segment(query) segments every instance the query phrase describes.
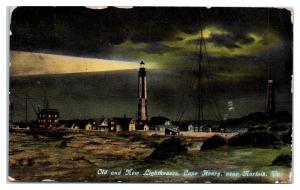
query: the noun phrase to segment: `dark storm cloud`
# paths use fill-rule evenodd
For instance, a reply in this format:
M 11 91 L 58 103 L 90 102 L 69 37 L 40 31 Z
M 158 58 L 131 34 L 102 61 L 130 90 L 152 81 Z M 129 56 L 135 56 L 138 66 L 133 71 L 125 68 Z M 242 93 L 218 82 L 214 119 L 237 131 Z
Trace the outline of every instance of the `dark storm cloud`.
M 126 38 L 126 28 L 121 27 L 123 24 L 121 19 L 111 13 L 112 15 L 100 13 L 97 14 L 101 19 L 97 20 L 96 13 L 84 8 L 74 7 L 70 8 L 38 7 L 21 7 L 14 10 L 12 15 L 11 26 L 12 35 L 11 38 L 11 45 L 12 49 L 16 48 L 33 50 L 38 49 L 56 49 L 60 50 L 81 52 L 82 51 L 88 52 L 89 51 L 100 51 L 113 44 L 118 44 L 123 42 Z
M 218 46 L 224 46 L 230 49 L 233 48 L 240 48 L 240 47 L 232 37 L 231 35 L 224 35 L 216 34 L 212 34 L 211 38 L 207 41 L 213 43 Z
M 175 13 L 173 9 L 163 8 L 136 8 L 125 10 L 111 7 L 101 10 L 93 10 L 82 7 L 20 7 L 15 9 L 12 14 L 11 27 L 12 34 L 11 39 L 11 49 L 57 49 L 67 51 L 85 52 L 96 51 L 102 51 L 114 45 L 119 44 L 127 40 L 131 40 L 134 42 L 155 42 L 170 38 L 177 28 L 185 27 L 185 24 L 182 25 L 182 17 L 176 25 L 172 19 L 181 16 L 177 14 L 175 17 L 169 15 Z
M 212 41 L 217 44 L 232 48 L 238 48 L 237 41 L 241 44 L 251 43 L 252 39 L 244 35 L 249 31 L 257 29 L 265 26 L 268 18 L 269 28 L 274 30 L 278 33 L 287 38 L 291 38 L 291 31 L 290 12 L 283 9 L 264 9 L 240 8 L 236 9 L 232 8 L 213 8 L 209 9 L 205 8 L 159 7 L 135 7 L 131 9 L 120 9 L 111 7 L 101 10 L 95 10 L 82 7 L 18 7 L 12 12 L 11 27 L 12 34 L 11 39 L 11 49 L 18 50 L 49 50 L 78 53 L 109 52 L 110 47 L 124 42 L 129 39 L 135 43 L 143 42 L 148 43 L 153 43 L 174 38 L 174 34 L 179 31 L 192 34 L 198 32 L 202 23 L 203 28 L 206 24 L 216 23 L 226 28 L 230 31 L 237 31 L 243 29 L 242 33 L 237 33 L 227 36 L 221 36 L 215 35 Z M 149 47 L 150 50 L 165 49 L 161 47 Z M 278 20 L 281 24 L 279 27 Z
M 146 47 L 138 49 L 147 53 L 154 54 L 162 54 L 166 52 L 171 51 L 176 49 L 177 50 L 181 48 L 179 48 L 169 47 L 169 46 L 162 44 L 158 42 L 151 42 L 153 43 L 148 43 Z
M 254 38 L 251 37 L 245 33 L 241 32 L 236 32 L 236 31 L 228 34 L 224 34 L 212 33 L 209 38 L 205 40 L 208 43 L 212 43 L 217 46 L 223 46 L 230 49 L 235 48 L 241 48 L 242 45 L 246 45 L 254 42 L 255 41 Z M 199 40 L 198 39 L 196 40 L 191 40 L 189 41 L 190 43 L 195 45 L 199 44 Z

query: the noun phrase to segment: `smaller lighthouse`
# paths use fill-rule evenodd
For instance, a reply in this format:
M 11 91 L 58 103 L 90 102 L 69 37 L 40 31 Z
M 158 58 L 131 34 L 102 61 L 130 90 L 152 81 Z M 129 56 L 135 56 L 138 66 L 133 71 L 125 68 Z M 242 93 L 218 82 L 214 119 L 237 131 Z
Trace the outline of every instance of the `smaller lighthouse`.
M 139 130 L 143 130 L 145 125 L 148 123 L 148 119 L 147 104 L 147 97 L 146 78 L 146 74 L 145 63 L 142 61 L 141 60 L 140 67 L 138 74 L 138 115 L 137 119 L 138 127 Z
M 266 105 L 265 112 L 266 114 L 270 115 L 274 113 L 275 113 L 275 98 L 274 85 L 274 81 L 272 80 L 268 80 L 267 93 Z

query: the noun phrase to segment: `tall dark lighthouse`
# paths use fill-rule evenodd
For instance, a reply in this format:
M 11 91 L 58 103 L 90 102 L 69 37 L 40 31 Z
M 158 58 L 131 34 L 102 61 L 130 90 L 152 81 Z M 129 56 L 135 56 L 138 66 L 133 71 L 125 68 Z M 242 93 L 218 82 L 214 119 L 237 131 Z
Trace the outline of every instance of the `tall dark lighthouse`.
M 267 95 L 266 103 L 266 107 L 265 112 L 270 115 L 274 113 L 275 111 L 275 102 L 274 85 L 274 81 L 272 80 L 268 80 Z
M 138 128 L 139 130 L 143 130 L 144 126 L 148 123 L 148 119 L 147 104 L 147 97 L 146 78 L 146 74 L 145 63 L 142 61 L 141 60 L 140 67 L 138 74 L 138 117 L 137 115 Z

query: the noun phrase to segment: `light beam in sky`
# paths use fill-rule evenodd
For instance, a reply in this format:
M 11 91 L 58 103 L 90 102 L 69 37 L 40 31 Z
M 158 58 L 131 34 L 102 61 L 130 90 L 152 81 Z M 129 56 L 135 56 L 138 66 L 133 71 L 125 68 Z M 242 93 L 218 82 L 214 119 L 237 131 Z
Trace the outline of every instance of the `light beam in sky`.
M 45 74 L 65 74 L 70 73 L 93 72 L 114 71 L 125 70 L 138 69 L 139 65 L 138 62 L 131 62 L 125 61 L 111 60 L 92 58 L 86 58 L 71 56 L 60 55 L 41 53 L 28 52 L 18 51 L 11 51 L 11 72 L 12 76 L 40 75 Z M 147 65 L 150 67 L 152 65 Z

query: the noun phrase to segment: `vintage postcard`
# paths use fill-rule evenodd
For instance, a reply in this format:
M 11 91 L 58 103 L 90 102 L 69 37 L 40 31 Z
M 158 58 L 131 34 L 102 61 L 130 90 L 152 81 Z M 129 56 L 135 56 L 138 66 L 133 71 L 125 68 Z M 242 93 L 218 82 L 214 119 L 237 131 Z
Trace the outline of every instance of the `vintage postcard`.
M 293 75 L 293 10 L 286 8 L 210 7 L 85 7 L 10 7 L 10 23 L 9 110 L 8 181 L 13 182 L 108 182 L 145 183 L 292 183 L 293 101 L 292 87 Z

